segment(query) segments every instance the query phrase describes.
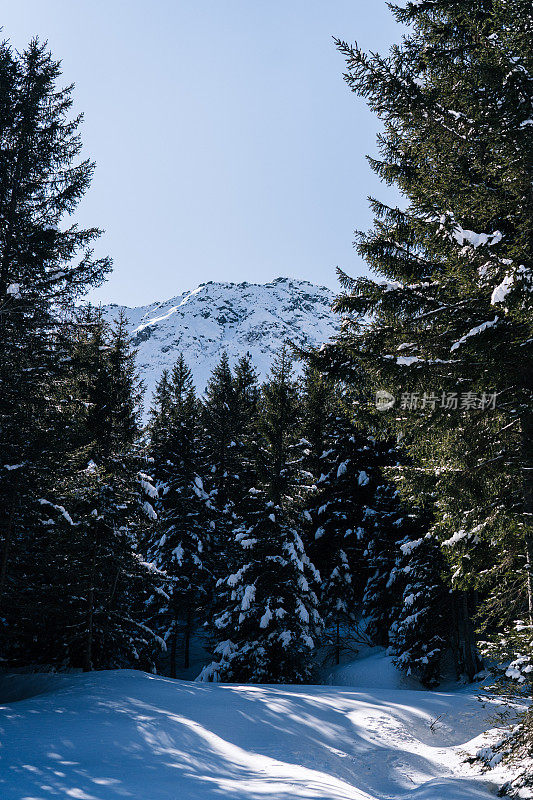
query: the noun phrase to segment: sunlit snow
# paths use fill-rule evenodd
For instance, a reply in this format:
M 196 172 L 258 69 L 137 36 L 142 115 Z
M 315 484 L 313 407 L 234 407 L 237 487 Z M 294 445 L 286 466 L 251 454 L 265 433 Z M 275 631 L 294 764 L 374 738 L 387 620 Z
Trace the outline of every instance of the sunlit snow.
M 1 800 L 51 800 L 57 798 L 88 800 L 303 800 L 487 800 L 495 795 L 495 786 L 462 762 L 466 743 L 482 731 L 495 706 L 483 709 L 472 692 L 441 693 L 392 688 L 194 684 L 126 670 L 77 675 L 18 676 L 0 679 L 0 710 L 2 734 L 0 789 Z M 376 673 L 378 662 L 373 656 L 368 667 L 369 677 Z

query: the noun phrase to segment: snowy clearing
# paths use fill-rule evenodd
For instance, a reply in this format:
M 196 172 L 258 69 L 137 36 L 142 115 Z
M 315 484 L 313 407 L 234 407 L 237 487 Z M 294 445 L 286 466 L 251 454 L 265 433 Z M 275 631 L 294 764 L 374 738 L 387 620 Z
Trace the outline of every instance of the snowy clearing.
M 495 707 L 482 706 L 472 692 L 445 693 L 383 688 L 360 689 L 324 686 L 269 686 L 194 684 L 124 669 L 83 675 L 6 677 L 0 680 L 1 697 L 12 701 L 0 706 L 0 795 L 3 800 L 49 800 L 53 798 L 74 798 L 78 800 L 217 800 L 222 797 L 234 800 L 292 800 L 472 800 L 495 797 L 496 786 L 461 763 L 467 742 L 481 733 Z

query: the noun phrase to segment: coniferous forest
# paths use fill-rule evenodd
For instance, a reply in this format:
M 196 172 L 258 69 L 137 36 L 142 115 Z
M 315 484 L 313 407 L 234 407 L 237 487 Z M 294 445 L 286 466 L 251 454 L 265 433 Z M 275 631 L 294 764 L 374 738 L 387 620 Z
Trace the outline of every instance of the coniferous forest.
M 356 234 L 355 245 L 373 276 L 353 278 L 339 270 L 340 288 L 335 307 L 343 321 L 338 337 L 315 350 L 284 346 L 262 384 L 247 352 L 233 364 L 223 351 L 204 394 L 197 391 L 184 353 L 160 378 L 154 397 L 144 396 L 125 317 L 113 321 L 83 299 L 111 270 L 111 259 L 93 256 L 99 228 L 82 229 L 70 219 L 90 186 L 95 164 L 82 155 L 81 116 L 73 114 L 73 88 L 62 84 L 60 65 L 46 45 L 34 39 L 21 54 L 5 42 L 0 49 L 0 658 L 3 671 L 137 669 L 174 678 L 190 665 L 192 641 L 205 648 L 200 682 L 295 684 L 316 682 L 323 664 L 337 664 L 364 645 L 386 647 L 397 668 L 433 689 L 446 677 L 467 683 L 489 673 L 499 693 L 529 696 L 533 677 L 533 233 L 532 10 L 526 0 L 421 0 L 391 7 L 408 34 L 385 56 L 336 39 L 349 89 L 364 99 L 382 124 L 378 156 L 368 159 L 379 179 L 398 190 L 403 201 L 393 207 L 371 197 L 374 226 Z M 514 731 L 514 747 L 527 749 L 528 715 Z

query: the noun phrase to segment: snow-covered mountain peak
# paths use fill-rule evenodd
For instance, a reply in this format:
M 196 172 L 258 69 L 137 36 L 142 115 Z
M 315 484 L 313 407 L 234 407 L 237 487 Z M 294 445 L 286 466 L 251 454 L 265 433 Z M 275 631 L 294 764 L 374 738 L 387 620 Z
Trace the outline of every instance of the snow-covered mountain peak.
M 130 331 L 138 351 L 137 361 L 140 374 L 146 384 L 147 394 L 145 405 L 149 405 L 153 390 L 164 369 L 172 367 L 181 351 L 192 371 L 198 391 L 204 390 L 212 370 L 225 351 L 233 364 L 244 353 L 249 353 L 262 380 L 268 374 L 273 358 L 284 342 L 290 341 L 300 345 L 321 345 L 338 331 L 339 319 L 330 309 L 335 294 L 328 288 L 314 285 L 306 281 L 280 277 L 266 284 L 213 282 L 203 283 L 193 290 L 184 292 L 163 302 L 132 308 L 112 304 L 104 307 L 107 318 L 114 319 L 122 310 L 130 322 Z

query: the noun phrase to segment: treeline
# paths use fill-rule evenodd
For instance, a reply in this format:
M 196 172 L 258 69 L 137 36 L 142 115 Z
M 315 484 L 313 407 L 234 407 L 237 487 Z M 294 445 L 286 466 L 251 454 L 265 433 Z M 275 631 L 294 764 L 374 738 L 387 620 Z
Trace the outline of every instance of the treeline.
M 245 357 L 233 370 L 223 359 L 202 402 L 196 398 L 183 360 L 158 386 L 148 437 L 139 424 L 140 389 L 124 319 L 110 326 L 97 310 L 78 306 L 86 291 L 104 281 L 111 261 L 94 258 L 91 247 L 101 231 L 67 223 L 90 183 L 94 165 L 80 157 L 79 117 L 71 118 L 72 87 L 58 88 L 59 65 L 37 40 L 22 53 L 14 53 L 5 42 L 0 49 L 1 146 L 0 151 L 0 654 L 4 668 L 48 666 L 90 669 L 130 665 L 152 670 L 164 646 L 169 647 L 173 671 L 180 625 L 188 636 L 196 624 L 209 620 L 214 649 L 213 664 L 204 677 L 302 681 L 311 674 L 318 645 L 330 645 L 338 658 L 345 629 L 366 612 L 379 640 L 387 642 L 391 619 L 398 621 L 391 637 L 402 664 L 427 667 L 426 681 L 434 681 L 438 650 L 414 635 L 411 578 L 398 559 L 410 559 L 411 548 L 398 549 L 397 542 L 417 541 L 419 524 L 402 510 L 393 487 L 384 479 L 381 468 L 398 458 L 389 445 L 379 443 L 361 423 L 355 390 L 309 368 L 303 385 L 294 383 L 287 354 L 282 354 L 266 386 L 258 388 L 252 366 Z M 431 602 L 426 623 L 434 634 Z M 398 572 L 391 591 L 391 564 Z
M 428 0 L 393 8 L 398 20 L 409 25 L 403 42 L 384 58 L 338 42 L 347 60 L 347 82 L 384 121 L 374 171 L 402 192 L 404 205 L 392 208 L 373 199 L 375 225 L 356 245 L 380 280 L 342 278 L 344 290 L 336 305 L 345 318 L 339 339 L 304 357 L 304 377 L 294 381 L 288 351 L 281 352 L 266 383 L 259 387 L 248 357 L 231 366 L 223 356 L 202 399 L 197 397 L 183 357 L 159 383 L 146 432 L 139 425 L 140 390 L 124 319 L 110 327 L 98 312 L 75 304 L 106 277 L 110 261 L 93 257 L 91 246 L 100 231 L 61 226 L 88 188 L 94 165 L 80 159 L 79 118 L 70 120 L 71 88 L 57 89 L 59 66 L 37 41 L 19 56 L 3 45 L 0 52 L 1 147 L 0 152 L 0 655 L 7 667 L 41 664 L 90 668 L 133 665 L 151 670 L 167 646 L 171 673 L 197 626 L 209 635 L 213 657 L 201 675 L 205 680 L 308 681 L 321 652 L 337 659 L 362 620 L 370 640 L 390 647 L 399 666 L 418 674 L 427 686 L 438 682 L 445 654 L 452 654 L 457 673 L 473 678 L 485 659 L 507 663 L 506 675 L 526 687 L 532 678 L 533 574 L 532 402 L 533 381 L 531 245 L 532 236 L 531 7 L 522 0 Z
M 453 655 L 457 675 L 473 676 L 479 668 L 464 593 L 446 590 L 445 567 L 438 543 L 428 533 L 431 517 L 420 505 L 404 503 L 388 475 L 406 467 L 405 457 L 391 439 L 380 437 L 380 412 L 370 406 L 367 380 L 362 373 L 346 384 L 307 364 L 302 377 L 295 380 L 288 350 L 279 353 L 267 382 L 260 386 L 248 355 L 232 367 L 224 354 L 199 399 L 183 355 L 158 383 L 146 429 L 139 423 L 141 388 L 135 374 L 134 353 L 122 317 L 110 326 L 97 309 L 79 309 L 60 326 L 62 376 L 40 411 L 48 413 L 47 439 L 39 428 L 29 430 L 54 449 L 51 457 L 31 464 L 34 483 L 17 496 L 8 551 L 4 544 L 2 655 L 6 667 L 37 666 L 92 669 L 133 666 L 168 671 L 171 676 L 189 665 L 189 645 L 195 632 L 212 651 L 212 661 L 202 670 L 201 679 L 252 682 L 300 682 L 312 679 L 324 661 L 335 661 L 362 642 L 389 646 L 397 665 L 430 686 L 439 683 L 444 655 Z M 30 463 L 4 464 L 8 480 L 25 475 Z
M 164 374 L 157 388 L 148 429 L 151 478 L 159 493 L 154 505 L 159 521 L 147 548 L 150 561 L 168 578 L 162 592 L 152 598 L 150 623 L 171 649 L 170 673 L 176 675 L 176 653 L 188 665 L 188 641 L 199 622 L 213 645 L 213 662 L 202 671 L 201 679 L 261 682 L 299 682 L 311 679 L 318 666 L 318 648 L 322 657 L 335 660 L 358 639 L 391 646 L 401 667 L 416 672 L 428 686 L 438 681 L 440 660 L 450 641 L 443 610 L 449 603 L 442 582 L 438 549 L 429 540 L 424 546 L 414 547 L 426 531 L 422 516 L 407 512 L 383 470 L 396 464 L 399 456 L 392 443 L 376 439 L 363 384 L 355 391 L 308 366 L 302 379 L 295 380 L 288 352 L 281 351 L 266 382 L 259 387 L 250 359 L 245 355 L 232 369 L 225 354 L 213 373 L 203 399 L 196 398 L 189 369 L 181 356 L 171 374 Z M 465 668 L 457 651 L 459 672 Z M 357 631 L 363 618 L 365 631 Z
M 124 319 L 109 328 L 98 312 L 87 309 L 61 325 L 51 338 L 53 373 L 45 373 L 46 379 L 55 378 L 43 390 L 42 401 L 29 418 L 26 406 L 34 399 L 23 394 L 27 385 L 19 383 L 19 398 L 10 409 L 10 422 L 19 427 L 20 438 L 11 440 L 11 459 L 3 450 L 2 483 L 5 501 L 3 518 L 0 647 L 4 667 L 44 666 L 90 668 L 135 663 L 147 669 L 153 666 L 154 634 L 145 625 L 145 606 L 154 587 L 153 567 L 141 558 L 142 546 L 152 516 L 149 495 L 155 493 L 142 470 L 145 460 L 139 441 L 138 410 L 139 390 Z
M 139 423 L 140 389 L 124 319 L 109 326 L 98 310 L 86 308 L 62 323 L 60 361 L 64 370 L 40 411 L 48 414 L 47 438 L 39 428 L 25 431 L 39 437 L 46 460 L 5 464 L 6 480 L 16 481 L 30 469 L 35 482 L 19 492 L 11 519 L 9 551 L 4 538 L 2 657 L 6 667 L 37 666 L 92 669 L 133 666 L 151 670 L 162 664 L 172 676 L 188 665 L 190 636 L 198 629 L 213 648 L 213 662 L 202 671 L 203 680 L 298 682 L 311 679 L 322 659 L 338 660 L 344 650 L 363 640 L 391 646 L 401 667 L 417 673 L 428 686 L 438 682 L 441 655 L 451 642 L 443 609 L 449 604 L 442 581 L 438 549 L 430 542 L 418 547 L 425 530 L 422 516 L 407 512 L 383 470 L 398 464 L 399 454 L 390 442 L 377 440 L 362 382 L 357 392 L 308 366 L 303 377 L 295 381 L 288 351 L 281 352 L 266 383 L 260 387 L 248 355 L 232 368 L 224 354 L 213 373 L 203 399 L 196 396 L 190 371 L 181 355 L 171 373 L 164 373 L 157 387 L 146 430 Z M 457 651 L 457 670 L 465 668 Z

